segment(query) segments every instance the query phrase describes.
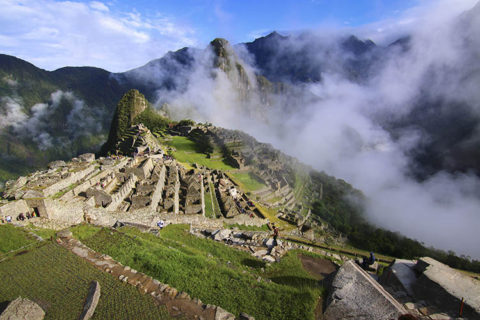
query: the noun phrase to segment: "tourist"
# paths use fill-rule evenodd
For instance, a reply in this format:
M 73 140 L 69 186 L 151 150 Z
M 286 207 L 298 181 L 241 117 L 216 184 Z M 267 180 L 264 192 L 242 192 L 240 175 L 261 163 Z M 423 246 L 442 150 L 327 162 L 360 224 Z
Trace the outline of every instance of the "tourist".
M 17 218 L 17 220 L 24 221 L 25 219 L 25 217 L 23 213 L 20 213 Z
M 7 223 L 11 223 L 12 222 L 12 218 L 9 214 L 7 217 L 6 215 L 6 221 Z
M 26 218 L 29 219 L 31 218 L 31 216 L 29 212 L 26 213 Z
M 279 230 L 278 227 L 275 226 L 275 224 L 273 224 L 273 247 L 277 246 L 277 238 L 279 234 Z
M 165 222 L 163 220 L 159 220 L 161 221 L 157 222 L 157 226 L 158 226 L 161 231 L 165 225 Z
M 362 263 L 362 268 L 367 270 L 368 266 L 373 265 L 376 259 L 373 252 L 370 252 L 370 257 L 368 258 L 363 258 Z

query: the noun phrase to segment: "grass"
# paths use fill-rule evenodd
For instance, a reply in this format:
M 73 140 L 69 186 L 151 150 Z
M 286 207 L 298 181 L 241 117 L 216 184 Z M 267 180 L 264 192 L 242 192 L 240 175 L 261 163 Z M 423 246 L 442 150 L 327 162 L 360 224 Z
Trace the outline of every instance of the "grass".
M 11 251 L 16 250 L 29 245 L 35 244 L 37 241 L 34 237 L 21 228 L 15 226 L 11 224 L 0 225 L 0 253 L 5 254 Z
M 0 288 L 0 302 L 15 300 L 20 295 L 38 303 L 46 312 L 45 319 L 77 319 L 82 312 L 83 306 L 91 281 L 96 280 L 100 283 L 101 291 L 100 299 L 92 319 L 171 319 L 164 307 L 157 306 L 151 296 L 140 294 L 137 289 L 116 279 L 109 274 L 96 269 L 85 261 L 54 243 L 48 242 L 42 246 L 23 254 L 19 255 L 0 263 L 0 277 L 2 284 Z
M 369 257 L 369 251 L 362 250 L 349 246 L 328 245 L 320 243 L 312 242 L 303 238 L 296 237 L 292 236 L 288 236 L 286 239 L 291 242 L 300 243 L 304 245 L 322 248 L 324 250 L 328 252 L 340 254 L 349 257 L 353 259 L 357 257 Z M 395 258 L 385 255 L 375 253 L 376 261 L 380 263 L 388 264 L 394 260 Z
M 291 230 L 295 228 L 296 227 L 292 225 L 287 222 L 276 217 L 277 213 L 278 214 L 277 210 L 276 210 L 272 208 L 268 208 L 261 205 L 257 202 L 254 202 L 259 211 L 263 214 L 265 218 L 269 220 L 271 222 L 276 224 L 280 229 L 281 230 Z
M 233 180 L 244 192 L 251 192 L 259 190 L 266 187 L 266 186 L 256 175 L 251 172 L 231 172 L 229 173 L 228 174 L 229 178 Z
M 215 218 L 215 214 L 210 192 L 204 192 L 205 206 L 205 216 L 209 218 Z
M 61 197 L 71 190 L 76 187 L 79 183 L 74 183 L 72 184 L 71 184 L 66 188 L 58 192 L 52 196 L 53 199 L 57 199 Z
M 191 165 L 194 163 L 207 167 L 211 169 L 227 170 L 231 170 L 235 169 L 235 168 L 227 164 L 221 159 L 207 158 L 207 155 L 196 151 L 196 144 L 192 141 L 186 137 L 180 136 L 173 136 L 168 140 L 164 140 L 164 143 L 176 149 L 172 154 L 176 160 L 183 164 L 187 164 Z
M 51 238 L 51 237 L 56 235 L 57 231 L 56 230 L 38 227 L 31 224 L 28 225 L 24 228 L 34 233 L 46 240 Z
M 222 216 L 222 215 L 219 203 L 218 204 L 218 199 L 216 198 L 215 189 L 213 183 L 209 182 L 209 186 L 211 195 L 211 199 L 213 199 L 213 209 L 216 217 L 218 218 Z
M 205 303 L 219 305 L 223 308 L 237 315 L 244 311 L 258 319 L 313 319 L 315 305 L 322 291 L 313 278 L 302 268 L 301 263 L 295 255 L 290 256 L 278 264 L 267 266 L 264 262 L 253 257 L 249 253 L 234 249 L 212 240 L 200 239 L 188 233 L 188 225 L 170 225 L 162 230 L 159 237 L 130 228 L 121 228 L 119 232 L 108 229 L 96 229 L 95 237 L 83 238 L 84 243 L 97 251 L 110 255 L 119 261 L 189 294 L 200 299 Z M 74 233 L 86 237 L 85 227 L 80 227 L 84 229 Z

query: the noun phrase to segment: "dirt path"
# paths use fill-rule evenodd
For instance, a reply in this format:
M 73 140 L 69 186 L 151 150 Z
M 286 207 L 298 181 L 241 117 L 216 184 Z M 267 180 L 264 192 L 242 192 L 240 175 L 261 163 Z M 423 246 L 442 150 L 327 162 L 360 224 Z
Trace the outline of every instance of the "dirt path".
M 297 255 L 301 261 L 303 267 L 308 273 L 320 281 L 324 279 L 336 271 L 337 267 L 334 263 L 327 259 L 317 258 L 301 254 Z M 324 302 L 321 296 L 319 298 L 314 312 L 316 320 L 323 320 L 323 312 Z
M 325 278 L 329 275 L 337 270 L 337 268 L 335 264 L 329 260 L 320 258 L 316 258 L 301 254 L 300 253 L 299 257 L 302 263 L 304 269 L 308 272 L 314 277 L 319 280 L 323 280 Z

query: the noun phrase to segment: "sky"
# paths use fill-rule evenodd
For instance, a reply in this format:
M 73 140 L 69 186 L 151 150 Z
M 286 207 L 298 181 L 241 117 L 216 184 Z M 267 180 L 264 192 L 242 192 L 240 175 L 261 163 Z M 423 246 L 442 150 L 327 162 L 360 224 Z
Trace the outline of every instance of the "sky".
M 150 0 L 130 1 L 112 0 L 108 1 L 0 0 L 0 53 L 17 56 L 47 70 L 52 70 L 66 66 L 97 66 L 117 73 L 141 66 L 153 59 L 160 58 L 167 52 L 190 46 L 203 48 L 216 37 L 223 37 L 234 43 L 251 41 L 272 31 L 291 32 L 308 29 L 331 28 L 357 28 L 367 26 L 374 26 L 367 35 L 376 38 L 386 26 L 398 26 L 408 20 L 404 18 L 413 8 L 424 6 L 430 0 L 287 0 L 283 1 L 269 0 L 258 1 L 186 0 L 168 0 L 158 1 Z

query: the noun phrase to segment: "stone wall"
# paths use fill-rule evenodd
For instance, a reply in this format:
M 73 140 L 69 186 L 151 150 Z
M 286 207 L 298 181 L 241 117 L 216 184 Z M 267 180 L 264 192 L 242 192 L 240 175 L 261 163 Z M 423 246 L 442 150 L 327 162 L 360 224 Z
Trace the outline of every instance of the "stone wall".
M 469 319 L 480 319 L 480 282 L 429 257 L 424 257 L 419 259 L 415 268 L 420 275 L 412 285 L 413 291 L 416 297 L 424 300 L 431 304 L 439 307 L 444 311 L 454 314 L 459 312 L 462 297 L 465 301 L 464 304 L 463 315 Z
M 178 169 L 175 165 L 175 182 L 174 191 L 175 189 L 174 198 L 174 213 L 177 214 L 179 213 L 179 197 L 180 183 L 178 171 Z
M 31 211 L 27 205 L 26 201 L 24 200 L 16 200 L 18 201 L 13 201 L 6 204 L 0 207 L 0 216 L 6 216 L 10 215 L 14 220 L 20 213 L 26 214 L 26 213 Z
M 201 201 L 201 206 L 202 216 L 206 217 L 205 216 L 205 194 L 204 181 L 204 177 L 202 174 L 200 177 L 200 183 Z
M 146 160 L 137 167 L 135 167 L 127 168 L 126 171 L 128 174 L 132 173 L 136 175 L 139 179 L 144 179 L 148 178 L 153 170 L 153 162 L 151 158 L 147 158 Z
M 89 188 L 96 185 L 100 180 L 108 175 L 108 174 L 116 172 L 119 169 L 123 167 L 127 164 L 128 160 L 128 158 L 123 158 L 119 163 L 115 165 L 111 168 L 102 170 L 98 175 L 92 175 L 95 173 L 100 170 L 98 169 L 92 172 L 91 177 L 81 184 L 76 187 L 72 190 L 74 195 L 78 195 L 83 192 L 84 192 Z
M 85 204 L 82 202 L 70 202 L 57 201 L 51 204 L 56 208 L 53 212 L 48 218 L 61 222 L 66 223 L 73 225 L 81 223 L 84 221 L 84 210 Z
M 166 169 L 165 165 L 161 165 L 161 168 L 158 180 L 156 184 L 155 189 L 152 195 L 152 200 L 149 209 L 155 212 L 156 211 L 160 201 L 162 200 L 162 194 L 165 184 L 165 179 Z
M 50 196 L 68 187 L 72 184 L 82 179 L 87 175 L 96 169 L 94 165 L 91 165 L 86 168 L 80 171 L 71 173 L 70 176 L 57 182 L 42 190 L 42 192 L 45 197 Z
M 135 186 L 138 179 L 136 175 L 132 174 L 131 174 L 129 178 L 127 180 L 113 196 L 112 194 L 112 201 L 106 208 L 107 210 L 114 211 L 120 204 Z
M 47 218 L 51 219 L 55 217 L 57 208 L 56 207 L 54 200 L 50 199 L 43 199 L 31 198 L 25 200 L 27 204 L 27 206 L 33 209 L 36 208 L 41 217 Z

